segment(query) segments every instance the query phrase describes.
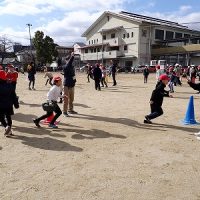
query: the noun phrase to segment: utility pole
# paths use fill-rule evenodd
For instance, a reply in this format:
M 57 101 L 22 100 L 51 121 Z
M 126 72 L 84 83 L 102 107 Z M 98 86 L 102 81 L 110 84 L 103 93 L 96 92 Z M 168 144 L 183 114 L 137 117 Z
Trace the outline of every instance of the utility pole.
M 32 45 L 31 34 L 30 27 L 33 25 L 29 23 L 25 25 L 27 25 L 29 29 L 30 45 L 30 53 L 32 58 L 33 58 L 32 51 Z

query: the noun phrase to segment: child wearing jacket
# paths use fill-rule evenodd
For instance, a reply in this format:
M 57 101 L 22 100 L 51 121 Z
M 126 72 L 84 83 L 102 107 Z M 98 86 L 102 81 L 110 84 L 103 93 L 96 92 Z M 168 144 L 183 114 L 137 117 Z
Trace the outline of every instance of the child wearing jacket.
M 16 109 L 20 107 L 19 106 L 18 99 L 16 95 L 14 86 L 10 83 L 7 83 L 6 71 L 0 70 L 0 121 L 2 125 L 5 129 L 4 135 L 7 136 L 13 136 L 11 128 L 12 126 L 12 117 L 11 117 L 14 113 L 13 106 L 13 104 Z
M 164 89 L 168 83 L 169 79 L 169 77 L 165 74 L 161 74 L 159 78 L 159 82 L 157 84 L 155 89 L 153 90 L 152 95 L 150 101 L 151 112 L 150 114 L 145 116 L 144 123 L 152 124 L 151 120 L 160 116 L 163 114 L 162 105 L 164 96 L 168 97 L 172 97 L 173 96 L 169 95 L 169 92 L 165 90 Z
M 52 120 L 51 121 L 49 125 L 50 128 L 58 128 L 55 124 L 56 119 L 62 114 L 62 112 L 60 108 L 57 103 L 57 99 L 60 97 L 67 98 L 67 96 L 62 96 L 60 93 L 60 87 L 62 83 L 62 79 L 59 77 L 55 77 L 54 80 L 53 85 L 49 91 L 47 95 L 47 101 L 51 102 L 54 106 L 54 111 L 56 114 Z M 40 121 L 51 116 L 53 114 L 53 110 L 52 112 L 48 112 L 40 117 L 33 120 L 33 121 L 37 127 L 40 127 Z

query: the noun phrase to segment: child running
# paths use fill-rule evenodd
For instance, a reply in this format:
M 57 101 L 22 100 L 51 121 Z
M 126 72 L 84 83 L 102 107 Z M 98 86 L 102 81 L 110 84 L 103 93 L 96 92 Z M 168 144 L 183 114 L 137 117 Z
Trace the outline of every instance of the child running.
M 49 125 L 50 128 L 58 128 L 55 124 L 56 119 L 62 114 L 62 112 L 60 108 L 57 103 L 57 99 L 60 97 L 67 98 L 67 96 L 62 96 L 60 93 L 60 87 L 62 83 L 62 79 L 59 77 L 55 77 L 53 83 L 53 85 L 49 91 L 47 95 L 47 101 L 53 104 L 54 106 L 54 111 L 56 114 L 52 120 Z M 51 116 L 53 114 L 53 110 L 52 112 L 48 112 L 40 117 L 33 120 L 33 121 L 37 127 L 40 127 L 40 121 Z
M 162 74 L 161 76 L 160 74 L 159 80 L 157 84 L 155 89 L 153 90 L 152 95 L 150 101 L 151 112 L 150 114 L 145 116 L 144 123 L 152 124 L 151 120 L 160 116 L 163 114 L 162 105 L 164 96 L 169 97 L 174 97 L 171 95 L 169 95 L 169 92 L 165 90 L 164 89 L 168 83 L 169 79 L 169 78 L 166 74 Z
M 45 73 L 44 78 L 48 77 L 47 78 L 45 85 L 46 86 L 48 82 L 52 87 L 53 83 L 52 85 L 53 76 L 51 72 L 49 72 L 47 67 L 45 67 L 44 71 Z
M 18 99 L 16 95 L 14 86 L 10 83 L 7 83 L 6 71 L 0 70 L 0 121 L 5 130 L 4 134 L 6 137 L 14 135 L 12 133 L 11 126 L 12 128 L 12 117 L 11 117 L 14 113 L 13 108 L 13 104 L 16 109 L 20 107 L 19 106 Z

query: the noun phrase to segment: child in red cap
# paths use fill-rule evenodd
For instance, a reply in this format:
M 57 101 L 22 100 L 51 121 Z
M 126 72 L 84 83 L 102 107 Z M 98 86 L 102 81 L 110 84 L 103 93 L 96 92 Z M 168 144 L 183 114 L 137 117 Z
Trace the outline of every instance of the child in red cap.
M 5 136 L 9 136 L 13 135 L 11 130 L 12 124 L 12 120 L 11 115 L 14 115 L 13 106 L 14 104 L 15 108 L 19 108 L 18 98 L 17 97 L 14 88 L 11 84 L 7 83 L 7 79 L 5 71 L 1 70 L 0 71 L 0 121 L 3 126 L 4 126 L 5 130 L 5 133 L 4 131 Z
M 33 121 L 37 127 L 40 127 L 40 121 L 51 116 L 55 111 L 56 114 L 52 120 L 49 125 L 50 128 L 58 128 L 55 124 L 56 119 L 62 114 L 62 112 L 60 108 L 57 103 L 57 99 L 60 97 L 65 98 L 67 98 L 67 96 L 62 96 L 60 93 L 60 87 L 62 83 L 62 79 L 59 77 L 55 77 L 53 80 L 53 85 L 50 89 L 47 95 L 47 101 L 52 104 L 53 104 L 54 110 L 54 111 L 48 112 L 44 115 L 40 117 L 33 120 Z
M 164 89 L 168 83 L 169 79 L 169 77 L 165 74 L 163 74 L 159 76 L 159 82 L 157 84 L 155 89 L 153 90 L 152 95 L 150 101 L 151 112 L 150 114 L 145 116 L 144 123 L 152 124 L 151 120 L 160 116 L 163 114 L 162 105 L 164 96 L 171 97 L 173 96 L 171 95 L 169 95 L 169 91 L 164 90 Z
M 10 64 L 6 67 L 8 67 L 8 70 L 6 75 L 7 79 L 8 82 L 12 84 L 15 90 L 16 90 L 16 86 L 18 77 L 18 73 L 15 69 L 13 65 Z

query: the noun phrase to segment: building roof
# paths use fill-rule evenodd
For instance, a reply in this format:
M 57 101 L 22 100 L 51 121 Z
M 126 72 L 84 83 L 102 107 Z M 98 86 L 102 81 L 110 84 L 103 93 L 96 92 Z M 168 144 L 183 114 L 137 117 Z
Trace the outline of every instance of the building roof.
M 131 18 L 134 19 L 142 20 L 142 22 L 145 22 L 155 24 L 169 26 L 176 28 L 187 29 L 189 28 L 186 26 L 184 26 L 176 22 L 165 20 L 157 18 L 155 18 L 147 16 L 137 14 L 123 11 L 122 12 L 121 10 L 120 15 L 123 15 Z
M 82 37 L 86 37 L 89 32 L 107 15 L 111 15 L 125 19 L 127 19 L 131 21 L 135 22 L 139 24 L 146 23 L 154 25 L 164 26 L 168 26 L 171 28 L 176 28 L 181 29 L 186 31 L 190 31 L 196 33 L 200 33 L 199 31 L 194 30 L 190 29 L 186 26 L 180 24 L 176 22 L 160 19 L 146 16 L 132 13 L 123 11 L 119 12 L 121 13 L 116 13 L 108 11 L 106 11 L 88 28 L 82 35 Z
M 86 44 L 82 42 L 77 42 L 75 43 L 74 43 L 73 47 L 75 44 L 79 45 L 80 47 L 84 47 Z

